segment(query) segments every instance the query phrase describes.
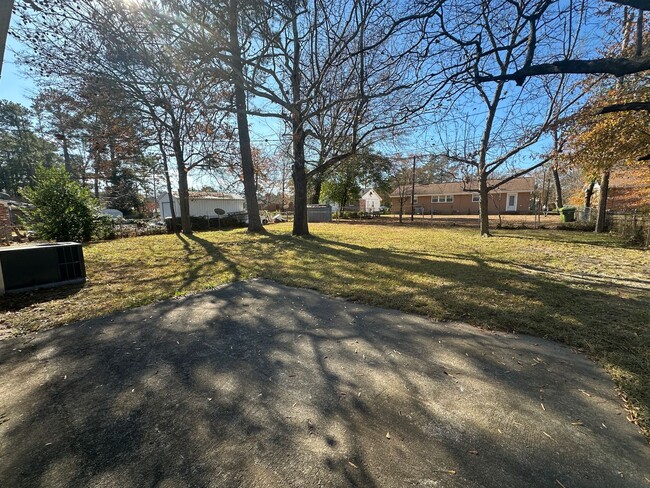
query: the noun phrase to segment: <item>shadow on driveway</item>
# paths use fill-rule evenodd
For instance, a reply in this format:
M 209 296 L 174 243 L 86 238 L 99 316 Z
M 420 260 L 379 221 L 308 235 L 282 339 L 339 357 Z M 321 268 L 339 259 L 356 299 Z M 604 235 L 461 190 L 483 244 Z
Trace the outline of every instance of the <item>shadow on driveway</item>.
M 35 335 L 0 342 L 0 486 L 346 486 L 541 487 L 648 486 L 650 453 L 643 437 L 627 421 L 610 380 L 598 366 L 561 345 L 534 338 L 478 330 L 462 324 L 439 323 L 393 311 L 326 298 L 316 292 L 285 287 L 267 280 L 235 283 L 214 291 L 159 303 Z

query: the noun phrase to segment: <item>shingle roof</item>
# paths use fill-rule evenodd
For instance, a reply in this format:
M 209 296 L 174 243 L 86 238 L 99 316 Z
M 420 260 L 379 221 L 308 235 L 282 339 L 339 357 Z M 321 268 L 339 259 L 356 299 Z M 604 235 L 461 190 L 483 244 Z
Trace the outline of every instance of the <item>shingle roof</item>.
M 463 188 L 478 188 L 478 184 L 474 181 L 467 183 L 460 181 L 455 182 L 423 185 L 415 185 L 415 195 L 438 195 L 461 194 L 467 193 Z M 497 191 L 524 192 L 532 192 L 534 189 L 534 179 L 531 177 L 522 177 L 513 179 L 499 187 Z M 399 187 L 391 193 L 391 196 L 399 197 Z M 500 180 L 488 180 L 488 185 L 493 185 Z M 408 186 L 406 193 L 410 195 L 412 189 Z

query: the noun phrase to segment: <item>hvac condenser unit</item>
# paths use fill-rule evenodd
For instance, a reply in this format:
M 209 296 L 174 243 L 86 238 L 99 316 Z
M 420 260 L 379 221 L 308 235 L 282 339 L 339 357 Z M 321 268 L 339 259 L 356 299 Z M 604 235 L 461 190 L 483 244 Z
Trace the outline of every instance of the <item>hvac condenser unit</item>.
M 0 294 L 11 292 L 21 292 L 41 288 L 83 283 L 86 277 L 82 246 L 77 243 L 65 242 L 61 243 L 11 247 L 0 249 Z

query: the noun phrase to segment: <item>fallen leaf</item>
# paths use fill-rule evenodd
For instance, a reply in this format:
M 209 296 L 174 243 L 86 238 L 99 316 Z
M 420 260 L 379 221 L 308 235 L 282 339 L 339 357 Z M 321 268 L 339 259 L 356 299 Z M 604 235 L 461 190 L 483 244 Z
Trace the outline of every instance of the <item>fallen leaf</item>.
M 387 432 L 386 437 L 388 439 L 392 438 L 391 437 L 389 432 Z
M 554 440 L 552 436 L 551 436 L 547 433 L 543 431 L 543 434 L 552 440 Z
M 358 469 L 358 466 L 353 463 L 352 462 L 348 460 L 348 464 L 353 467 L 353 468 Z
M 571 425 L 579 426 L 583 426 L 585 424 L 580 420 L 576 420 L 576 421 L 571 423 Z
M 478 456 L 479 454 L 479 452 L 475 450 L 469 450 L 468 453 L 471 454 Z

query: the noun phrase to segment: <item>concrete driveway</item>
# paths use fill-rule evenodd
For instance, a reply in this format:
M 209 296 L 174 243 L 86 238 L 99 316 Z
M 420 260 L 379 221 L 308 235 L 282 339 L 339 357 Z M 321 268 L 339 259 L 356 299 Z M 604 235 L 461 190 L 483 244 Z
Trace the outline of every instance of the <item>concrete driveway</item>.
M 277 487 L 353 486 L 374 487 L 650 487 L 650 448 L 634 426 L 628 423 L 611 381 L 597 365 L 563 346 L 535 338 L 482 331 L 462 324 L 439 324 L 417 316 L 327 298 L 313 291 L 289 288 L 266 281 L 238 282 L 215 291 L 164 302 L 30 336 L 0 342 L 0 487 L 112 486 L 117 487 Z

